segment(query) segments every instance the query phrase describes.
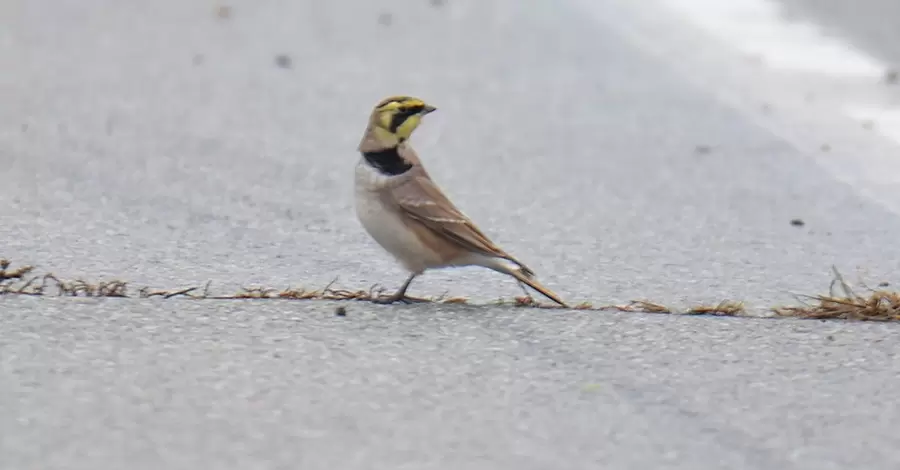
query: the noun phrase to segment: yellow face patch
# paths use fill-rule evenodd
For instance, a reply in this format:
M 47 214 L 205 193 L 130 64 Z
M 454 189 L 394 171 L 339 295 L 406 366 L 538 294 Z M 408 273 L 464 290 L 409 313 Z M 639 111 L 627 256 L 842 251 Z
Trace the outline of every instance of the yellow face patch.
M 389 129 L 391 124 L 394 113 L 387 111 L 381 111 L 378 116 L 378 124 L 380 128 Z
M 401 141 L 408 139 L 421 122 L 421 116 L 436 109 L 426 104 L 423 100 L 417 98 L 406 96 L 394 96 L 382 100 L 376 107 L 376 111 L 377 115 L 376 120 L 378 126 L 388 131 Z
M 407 140 L 418 126 L 421 121 L 421 115 L 414 115 L 405 119 L 396 129 L 395 134 L 402 140 Z

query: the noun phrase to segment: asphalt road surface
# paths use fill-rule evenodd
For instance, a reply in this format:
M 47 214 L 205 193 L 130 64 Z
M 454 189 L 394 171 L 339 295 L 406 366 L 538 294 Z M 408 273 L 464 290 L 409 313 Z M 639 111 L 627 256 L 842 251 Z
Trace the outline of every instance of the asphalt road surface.
M 226 293 L 251 285 L 322 287 L 337 277 L 340 287 L 398 286 L 405 275 L 363 232 L 352 211 L 352 176 L 357 146 L 370 106 L 388 94 L 413 94 L 438 106 L 413 141 L 440 186 L 497 242 L 537 270 L 540 280 L 571 302 L 612 303 L 644 298 L 674 306 L 744 300 L 755 313 L 828 288 L 833 265 L 852 280 L 900 285 L 900 153 L 893 110 L 900 98 L 889 71 L 900 58 L 900 32 L 885 0 L 860 2 L 850 15 L 836 2 L 787 1 L 782 5 L 743 0 L 718 9 L 680 0 L 654 0 L 649 7 L 626 1 L 300 1 L 234 2 L 226 11 L 213 2 L 18 1 L 0 4 L 0 256 L 69 278 L 123 279 L 135 286 L 174 288 L 211 283 L 212 291 Z M 0 468 L 7 469 L 514 469 L 891 469 L 900 466 L 896 325 L 544 310 L 456 305 L 378 306 L 349 302 L 346 318 L 329 302 L 29 298 L 0 297 Z M 481 268 L 429 273 L 412 285 L 414 295 L 466 295 L 479 301 L 520 295 L 514 282 Z M 757 37 L 740 28 L 766 21 L 768 10 L 789 14 L 805 33 L 782 35 L 768 22 Z M 836 40 L 821 56 L 807 51 Z

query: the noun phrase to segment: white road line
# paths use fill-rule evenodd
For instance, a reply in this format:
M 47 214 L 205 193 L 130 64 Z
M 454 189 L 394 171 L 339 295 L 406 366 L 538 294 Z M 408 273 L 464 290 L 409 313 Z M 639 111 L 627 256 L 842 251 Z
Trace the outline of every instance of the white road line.
M 866 125 L 870 123 L 875 131 L 900 143 L 900 108 L 895 107 L 873 106 L 859 106 L 847 105 L 846 110 L 849 115 Z M 900 153 L 897 157 L 900 158 Z
M 761 65 L 774 71 L 797 72 L 820 75 L 828 79 L 855 78 L 875 85 L 881 81 L 889 69 L 888 65 L 839 38 L 826 35 L 819 26 L 808 21 L 787 19 L 779 4 L 770 0 L 661 0 L 662 4 L 681 15 L 685 19 L 747 55 L 759 60 Z M 882 135 L 900 143 L 900 108 L 887 106 L 881 103 L 848 101 L 839 104 L 843 113 L 866 126 L 870 125 Z
M 786 19 L 779 3 L 767 0 L 607 0 L 599 4 L 591 0 L 579 0 L 598 19 L 638 46 L 667 62 L 690 81 L 712 93 L 720 101 L 740 110 L 757 124 L 791 143 L 837 179 L 854 187 L 859 193 L 900 215 L 900 87 L 884 85 L 888 65 L 838 37 L 826 35 L 814 22 Z
M 822 73 L 827 75 L 879 79 L 886 69 L 885 64 L 839 39 L 825 35 L 816 24 L 806 21 L 788 21 L 782 14 L 780 5 L 769 0 L 662 0 L 663 4 L 682 15 L 687 20 L 715 35 L 747 54 L 760 58 L 765 66 L 787 70 Z

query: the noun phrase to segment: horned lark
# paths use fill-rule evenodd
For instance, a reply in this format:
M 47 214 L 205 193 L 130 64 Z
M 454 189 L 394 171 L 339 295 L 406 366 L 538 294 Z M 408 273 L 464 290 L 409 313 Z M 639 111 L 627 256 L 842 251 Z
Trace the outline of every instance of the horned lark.
M 461 266 L 482 266 L 511 276 L 534 289 L 560 305 L 568 307 L 559 297 L 536 280 L 533 271 L 496 245 L 466 216 L 454 206 L 430 177 L 408 140 L 425 115 L 437 109 L 414 97 L 396 96 L 381 100 L 373 110 L 359 147 L 362 156 L 356 168 L 355 179 L 355 194 L 357 215 L 363 226 L 377 243 L 396 258 L 411 273 L 397 293 L 376 299 L 380 304 L 408 300 L 405 294 L 412 280 L 427 269 Z

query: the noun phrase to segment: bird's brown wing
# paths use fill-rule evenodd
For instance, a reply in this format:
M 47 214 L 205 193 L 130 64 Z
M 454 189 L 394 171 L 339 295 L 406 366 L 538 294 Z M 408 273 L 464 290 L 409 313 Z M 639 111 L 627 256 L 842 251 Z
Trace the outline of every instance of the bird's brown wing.
M 529 268 L 494 244 L 486 235 L 477 228 L 471 220 L 455 207 L 432 180 L 421 166 L 417 166 L 410 170 L 411 174 L 401 183 L 391 189 L 391 196 L 394 203 L 413 219 L 417 220 L 437 234 L 457 244 L 466 250 L 511 261 L 520 267 L 525 275 L 533 277 L 533 273 Z

